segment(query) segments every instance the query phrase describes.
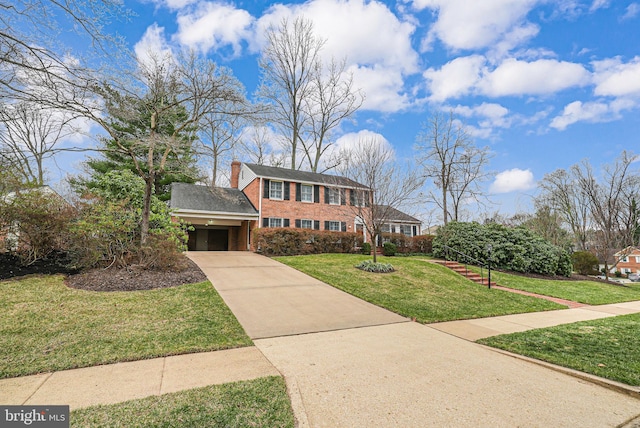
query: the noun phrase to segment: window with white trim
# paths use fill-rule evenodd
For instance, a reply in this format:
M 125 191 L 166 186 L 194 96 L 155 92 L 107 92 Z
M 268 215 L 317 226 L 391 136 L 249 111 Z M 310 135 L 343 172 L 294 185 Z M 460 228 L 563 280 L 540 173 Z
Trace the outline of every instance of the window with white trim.
M 388 224 L 383 224 L 380 229 L 381 229 L 381 233 L 390 233 L 391 229 L 391 226 Z
M 400 233 L 405 235 L 409 237 L 412 237 L 412 227 L 409 225 L 400 225 Z
M 281 218 L 269 218 L 269 227 L 272 228 L 279 228 L 283 226 L 283 219 Z
M 329 199 L 329 204 L 336 205 L 340 205 L 341 203 L 341 193 L 340 189 L 330 188 L 329 189 L 329 196 L 328 201 Z
M 269 198 L 271 199 L 282 200 L 283 198 L 283 182 L 274 181 L 270 181 L 269 186 Z
M 301 220 L 300 221 L 300 227 L 304 229 L 313 229 L 313 220 L 307 219 L 303 219 Z
M 301 201 L 306 202 L 314 202 L 313 187 L 312 185 L 308 185 L 302 184 L 300 188 L 301 195 Z
M 332 231 L 341 231 L 341 223 L 338 221 L 329 221 L 329 230 Z

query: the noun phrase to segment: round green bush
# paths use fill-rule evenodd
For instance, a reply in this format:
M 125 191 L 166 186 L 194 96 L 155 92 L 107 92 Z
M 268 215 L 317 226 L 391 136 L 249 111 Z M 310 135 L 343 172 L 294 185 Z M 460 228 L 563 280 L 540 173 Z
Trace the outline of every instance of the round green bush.
M 362 244 L 361 249 L 361 253 L 364 255 L 370 255 L 371 253 L 371 244 L 367 242 L 366 242 Z
M 595 255 L 587 251 L 577 251 L 572 254 L 571 258 L 574 271 L 582 275 L 590 275 L 596 273 L 598 268 L 599 261 Z
M 395 256 L 395 255 L 397 251 L 397 246 L 394 244 L 390 242 L 385 242 L 383 245 L 383 254 L 386 256 Z

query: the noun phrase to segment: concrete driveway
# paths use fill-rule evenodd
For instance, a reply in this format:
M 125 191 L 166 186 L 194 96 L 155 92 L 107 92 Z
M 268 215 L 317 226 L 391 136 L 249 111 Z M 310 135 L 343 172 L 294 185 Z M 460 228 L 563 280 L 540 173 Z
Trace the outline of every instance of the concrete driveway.
M 260 350 L 285 378 L 299 427 L 623 427 L 637 427 L 640 401 L 636 398 L 521 359 L 515 358 L 423 325 L 415 323 L 364 302 L 269 259 L 249 253 L 188 253 L 206 273 Z
M 271 259 L 249 252 L 190 252 L 186 254 L 201 268 L 252 339 L 276 337 L 354 328 L 402 322 L 408 322 L 408 319 L 359 299 Z

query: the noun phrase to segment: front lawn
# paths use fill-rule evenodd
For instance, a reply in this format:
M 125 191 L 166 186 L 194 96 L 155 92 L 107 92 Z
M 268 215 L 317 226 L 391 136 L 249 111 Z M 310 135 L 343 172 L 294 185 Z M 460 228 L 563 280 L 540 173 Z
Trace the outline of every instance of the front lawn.
M 168 355 L 225 349 L 251 345 L 252 343 L 229 309 L 209 282 L 145 291 L 117 292 L 95 292 L 71 289 L 64 285 L 62 275 L 0 281 L 0 378 L 11 377 L 109 363 L 144 359 Z
M 640 386 L 640 314 L 627 315 L 563 325 L 482 339 L 477 342 L 570 368 L 635 386 Z
M 425 323 L 486 317 L 510 314 L 559 309 L 566 309 L 566 307 L 549 301 L 493 289 L 476 284 L 446 268 L 420 258 L 406 257 L 379 257 L 380 261 L 392 264 L 397 271 L 390 273 L 370 273 L 354 268 L 356 264 L 371 257 L 357 255 L 339 254 L 323 254 L 306 256 L 278 257 L 277 260 L 364 300 L 420 322 Z
M 640 300 L 640 283 L 633 283 L 622 286 L 593 281 L 554 280 L 550 279 L 529 278 L 523 276 L 492 271 L 492 281 L 495 281 L 498 285 L 578 302 L 593 305 L 597 305 Z
M 70 416 L 71 426 L 76 427 L 201 427 L 262 427 L 266 428 L 277 427 L 294 427 L 294 418 L 287 394 L 284 380 L 280 377 L 268 377 L 254 380 L 211 386 L 158 396 L 149 397 L 117 404 L 97 406 L 73 411 Z

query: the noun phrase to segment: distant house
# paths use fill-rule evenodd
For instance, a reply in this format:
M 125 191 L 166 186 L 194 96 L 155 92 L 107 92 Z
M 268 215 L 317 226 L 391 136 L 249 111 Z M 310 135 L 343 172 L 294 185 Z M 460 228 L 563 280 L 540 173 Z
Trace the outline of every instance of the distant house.
M 619 261 L 616 267 L 618 271 L 624 274 L 640 274 L 640 250 L 636 247 L 628 247 L 614 254 Z
M 397 233 L 402 234 L 408 237 L 413 237 L 421 234 L 421 226 L 422 222 L 416 218 L 389 206 L 382 206 L 380 211 L 385 213 L 384 223 L 382 227 L 382 233 Z
M 368 209 L 371 198 L 371 189 L 346 177 L 245 163 L 234 161 L 231 166 L 231 188 L 225 189 L 179 183 L 172 184 L 170 204 L 176 217 L 192 224 L 196 230 L 189 234 L 189 250 L 248 250 L 252 248 L 251 233 L 255 228 L 293 228 L 362 233 L 367 240 L 363 219 L 356 212 Z M 419 226 L 415 231 L 405 217 L 398 217 L 394 227 L 402 225 L 410 233 L 419 233 Z

